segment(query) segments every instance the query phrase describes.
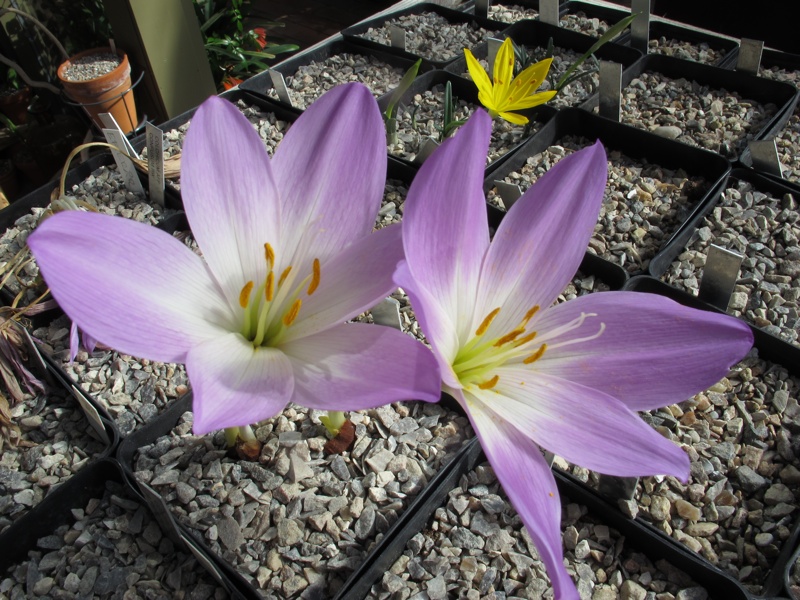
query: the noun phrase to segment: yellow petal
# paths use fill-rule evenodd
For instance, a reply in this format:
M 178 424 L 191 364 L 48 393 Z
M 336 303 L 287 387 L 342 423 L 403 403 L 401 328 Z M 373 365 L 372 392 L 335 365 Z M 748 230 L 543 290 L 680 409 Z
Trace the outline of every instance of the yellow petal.
M 528 67 L 524 70 L 514 79 L 512 93 L 515 97 L 524 96 L 528 96 L 541 86 L 549 71 L 552 61 L 552 57 L 538 62 Z
M 501 118 L 511 123 L 518 125 L 524 125 L 530 122 L 528 118 L 522 115 L 516 113 L 508 112 L 502 112 L 498 114 Z
M 513 74 L 515 59 L 512 40 L 507 37 L 496 54 L 493 71 L 494 95 L 495 104 L 500 105 L 504 101 L 513 78 Z
M 520 110 L 534 107 L 547 102 L 551 100 L 558 92 L 551 90 L 527 96 L 509 103 L 502 107 L 503 110 Z
M 492 87 L 493 87 L 488 75 L 469 49 L 464 49 L 464 52 L 469 73 L 478 89 L 480 101 L 488 108 L 492 107 L 486 104 L 485 99 L 489 99 L 493 97 Z

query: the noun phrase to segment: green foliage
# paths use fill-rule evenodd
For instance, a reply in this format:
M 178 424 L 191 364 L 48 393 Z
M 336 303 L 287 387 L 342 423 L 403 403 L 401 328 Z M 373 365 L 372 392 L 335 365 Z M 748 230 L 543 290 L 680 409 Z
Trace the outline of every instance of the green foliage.
M 628 27 L 637 15 L 633 14 L 624 18 L 612 26 L 580 57 L 567 69 L 556 82 L 552 71 L 548 73 L 547 79 L 550 83 L 550 89 L 560 91 L 568 85 L 577 80 L 591 75 L 599 71 L 599 61 L 594 55 L 601 47 L 613 39 Z M 512 41 L 515 57 L 515 75 L 534 63 L 538 60 L 534 53 L 530 53 L 524 46 L 518 45 Z M 554 54 L 553 38 L 550 38 L 542 58 L 552 58 Z M 586 61 L 591 63 L 589 67 L 581 71 L 577 69 Z
M 35 14 L 63 45 L 69 55 L 91 48 L 107 46 L 109 38 L 113 37 L 110 25 L 104 10 L 103 0 L 33 0 L 32 4 Z
M 466 120 L 455 119 L 455 103 L 452 92 L 452 85 L 450 81 L 446 81 L 445 89 L 443 123 L 440 132 L 439 143 L 443 142 L 448 137 L 454 133 L 457 128 L 466 123 Z
M 16 71 L 12 68 L 5 65 L 0 65 L 0 90 L 19 90 L 22 84 Z
M 409 68 L 393 91 L 383 115 L 389 141 L 390 145 L 396 143 L 397 123 L 393 113 L 396 105 L 405 93 L 410 87 L 417 76 L 422 60 L 420 59 Z
M 273 59 L 279 54 L 296 50 L 299 46 L 292 44 L 277 44 L 267 40 L 267 30 L 274 27 L 281 27 L 283 23 L 269 22 L 261 23 L 257 27 L 245 28 L 244 15 L 246 7 L 246 0 L 193 0 L 209 61 L 218 89 L 226 89 L 241 82 L 245 78 L 267 69 L 269 66 L 265 61 Z

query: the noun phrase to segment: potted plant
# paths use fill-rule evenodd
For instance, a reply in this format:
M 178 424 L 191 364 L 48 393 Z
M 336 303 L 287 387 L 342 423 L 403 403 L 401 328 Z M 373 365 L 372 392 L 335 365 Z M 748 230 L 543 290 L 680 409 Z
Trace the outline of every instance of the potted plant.
M 262 23 L 257 27 L 245 28 L 243 10 L 244 0 L 194 0 L 194 5 L 208 58 L 219 91 L 231 89 L 249 77 L 270 68 L 264 61 L 273 59 L 279 54 L 297 50 L 298 46 L 294 44 L 277 44 L 267 40 L 267 29 L 284 24 L 275 22 Z
M 104 127 L 99 118 L 99 113 L 111 113 L 124 133 L 128 133 L 135 129 L 137 122 L 135 101 L 132 90 L 131 69 L 127 55 L 121 50 L 109 46 L 82 51 L 69 58 L 59 66 L 57 73 L 60 82 L 69 98 L 82 106 L 98 127 Z
M 54 44 L 65 61 L 57 68 L 57 76 L 67 97 L 83 108 L 98 127 L 104 127 L 97 115 L 107 112 L 111 113 L 125 134 L 131 132 L 137 124 L 136 110 L 130 74 L 130 65 L 126 54 L 115 47 L 112 39 L 109 47 L 92 48 L 70 56 L 56 36 L 41 22 L 26 12 L 11 8 L 2 8 L 0 14 L 11 13 L 26 18 L 40 28 Z M 62 92 L 58 88 L 49 84 L 38 83 L 37 86 L 46 88 L 57 93 Z M 23 79 L 29 82 L 29 78 L 20 72 Z M 5 64 L 17 66 L 4 59 Z

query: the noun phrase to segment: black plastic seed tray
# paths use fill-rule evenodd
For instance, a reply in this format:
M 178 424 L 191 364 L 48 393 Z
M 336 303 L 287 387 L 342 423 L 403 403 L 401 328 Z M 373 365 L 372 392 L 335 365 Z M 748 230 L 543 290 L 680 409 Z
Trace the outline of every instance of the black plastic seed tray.
M 0 212 L 0 231 L 5 231 L 15 223 L 17 219 L 31 212 L 34 207 L 46 207 L 51 201 L 51 194 L 58 188 L 59 182 L 55 180 L 47 183 L 11 204 Z M 91 158 L 68 171 L 65 183 L 65 188 L 68 192 L 72 187 L 87 178 L 97 169 L 103 166 L 115 164 L 112 154 L 107 151 Z M 0 291 L 0 303 L 10 305 L 14 299 L 14 294 L 3 287 Z M 182 208 L 175 197 L 164 197 L 168 208 L 176 209 Z M 148 185 L 142 174 L 137 170 L 146 193 Z M 34 322 L 38 322 L 42 318 L 49 320 L 49 316 L 39 315 Z
M 283 75 L 286 80 L 287 86 L 291 89 L 290 79 L 297 73 L 298 69 L 305 67 L 314 62 L 322 62 L 331 57 L 347 53 L 373 58 L 392 67 L 400 69 L 403 74 L 414 64 L 415 60 L 380 50 L 371 49 L 340 37 L 324 44 L 296 54 L 277 64 L 271 69 Z M 239 89 L 267 96 L 273 87 L 270 71 L 264 71 L 240 83 Z M 420 69 L 420 73 L 426 70 L 424 64 Z M 327 83 L 323 82 L 313 82 L 314 85 Z M 273 100 L 284 105 L 281 100 Z M 368 69 L 363 74 L 368 76 Z M 297 109 L 301 107 L 290 107 Z
M 501 32 L 507 28 L 509 24 L 478 17 L 472 14 L 451 9 L 432 3 L 423 3 L 385 15 L 367 20 L 347 28 L 341 32 L 344 38 L 352 42 L 372 49 L 391 53 L 415 62 L 419 58 L 423 59 L 422 65 L 425 70 L 443 68 L 449 63 L 460 56 L 460 51 L 453 56 L 440 60 L 436 60 L 423 57 L 409 51 L 403 50 L 369 40 L 361 36 L 371 28 L 378 28 L 390 21 L 402 16 L 433 12 L 447 19 L 451 23 L 458 24 L 469 23 L 474 28 L 481 27 L 489 31 Z
M 592 19 L 596 18 L 606 22 L 610 26 L 612 26 L 630 15 L 630 10 L 626 10 L 622 7 L 618 8 L 613 8 L 609 6 L 592 4 L 578 0 L 569 0 L 562 5 L 562 19 L 567 15 L 576 15 L 581 12 L 588 18 Z M 612 42 L 619 44 L 624 44 L 628 34 L 628 30 L 621 32 Z
M 116 460 L 106 458 L 98 460 L 87 466 L 50 494 L 44 500 L 21 519 L 10 526 L 0 537 L 0 573 L 4 573 L 18 563 L 27 559 L 29 552 L 37 549 L 38 540 L 51 535 L 59 526 L 74 522 L 73 509 L 84 509 L 90 499 L 103 497 L 109 482 L 120 484 L 122 493 L 141 500 L 127 484 L 119 464 Z M 163 532 L 184 551 L 191 552 L 200 563 L 235 600 L 243 598 L 238 592 L 198 550 L 188 538 L 184 530 L 180 529 L 175 532 L 164 529 Z
M 519 170 L 529 158 L 560 142 L 565 136 L 581 136 L 590 140 L 600 139 L 608 151 L 620 151 L 630 158 L 645 161 L 649 164 L 671 169 L 682 169 L 691 177 L 702 177 L 705 181 L 705 187 L 695 192 L 694 202 L 685 208 L 686 213 L 681 222 L 691 221 L 692 217 L 716 199 L 725 184 L 731 168 L 727 160 L 711 152 L 691 147 L 624 125 L 597 116 L 580 109 L 563 109 L 507 161 L 489 173 L 484 183 L 484 189 L 488 194 L 497 179 L 502 181 L 510 172 Z M 678 224 L 673 231 L 664 231 L 668 236 L 659 248 L 659 252 L 665 252 L 666 247 L 672 248 L 673 240 L 681 240 L 682 227 Z M 619 265 L 597 257 L 607 263 L 612 270 L 619 269 L 627 278 L 628 272 Z M 629 272 L 631 275 L 640 274 L 642 270 Z
M 301 111 L 288 108 L 284 105 L 270 99 L 261 93 L 239 87 L 222 93 L 218 96 L 235 104 L 240 100 L 249 105 L 256 106 L 262 111 L 275 113 L 278 118 L 292 122 L 298 117 Z M 165 133 L 180 127 L 190 121 L 198 107 L 195 107 L 157 126 Z M 146 133 L 134 138 L 130 143 L 138 153 L 146 146 Z
M 766 580 L 760 598 L 778 597 L 794 597 L 789 590 L 790 583 L 789 576 L 795 560 L 800 556 L 800 519 L 794 514 L 790 536 L 784 543 Z M 782 365 L 794 376 L 800 376 L 800 349 L 766 332 L 751 325 L 751 330 L 754 336 L 754 344 L 760 358 Z M 663 282 L 648 276 L 642 276 L 631 279 L 624 288 L 629 291 L 659 294 L 670 298 L 684 305 L 717 313 L 723 312 L 692 295 L 672 287 Z M 646 523 L 640 523 L 654 531 L 655 535 L 669 540 L 693 561 L 707 564 L 705 560 L 667 537 L 663 533 Z M 719 598 L 737 597 L 754 598 L 756 597 L 742 588 L 744 595 L 728 596 L 720 593 Z M 741 585 L 726 574 L 727 579 L 739 586 Z M 717 570 L 709 564 L 708 569 Z M 675 562 L 676 566 L 682 566 Z
M 151 443 L 161 436 L 168 435 L 184 413 L 191 410 L 192 394 L 190 392 L 173 402 L 168 409 L 121 441 L 116 456 L 125 479 L 140 499 L 146 502 L 165 532 L 172 537 L 178 536 L 185 531 L 205 558 L 204 567 L 212 566 L 211 572 L 220 573 L 226 582 L 226 587 L 233 593 L 235 598 L 243 598 L 257 600 L 261 598 L 248 582 L 228 563 L 211 551 L 202 540 L 198 539 L 191 531 L 185 530 L 174 518 L 161 497 L 149 485 L 138 482 L 134 473 L 133 465 L 136 454 L 140 447 Z
M 665 273 L 676 257 L 684 251 L 698 228 L 702 226 L 703 220 L 716 206 L 720 199 L 719 195 L 711 202 L 703 205 L 702 210 L 694 214 L 679 233 L 651 262 L 651 275 L 658 278 Z M 787 194 L 791 194 L 796 198 L 800 198 L 800 186 L 795 185 L 757 172 L 751 169 L 741 168 L 736 168 L 731 171 L 730 176 L 726 184 L 720 191 L 721 194 L 726 188 L 735 188 L 737 181 L 743 181 L 750 184 L 759 191 L 770 195 L 775 198 L 780 198 Z
M 234 104 L 240 100 L 249 106 L 257 107 L 261 112 L 274 113 L 279 120 L 294 122 L 302 111 L 290 108 L 259 93 L 236 88 L 219 95 Z M 165 133 L 181 127 L 191 120 L 198 107 L 196 107 L 160 125 L 159 129 Z M 165 198 L 168 206 L 183 210 L 183 204 L 180 192 L 167 183 L 165 187 Z M 146 135 L 141 135 L 132 140 L 132 146 L 139 153 L 146 145 Z
M 668 244 L 651 262 L 651 269 L 648 273 L 654 277 L 660 277 L 668 268 L 671 262 L 682 252 L 696 230 L 700 227 L 705 216 L 713 210 L 720 198 L 718 194 L 713 201 L 704 205 L 702 209 L 693 215 L 691 219 L 687 221 L 679 235 Z M 762 191 L 775 195 L 792 194 L 800 199 L 800 187 L 785 181 L 774 178 L 747 168 L 734 168 L 730 173 L 730 179 L 720 188 L 719 193 L 730 187 L 734 186 L 736 180 L 744 180 L 756 186 Z
M 501 39 L 511 38 L 515 44 L 523 46 L 530 50 L 535 48 L 546 50 L 551 39 L 554 46 L 573 51 L 579 56 L 587 51 L 597 42 L 596 38 L 561 27 L 554 26 L 540 21 L 524 20 L 512 25 L 499 36 Z M 623 66 L 623 71 L 631 69 L 642 57 L 640 51 L 610 41 L 593 54 L 600 60 L 619 63 Z M 462 76 L 467 72 L 466 59 L 462 54 L 458 59 L 450 63 L 444 70 Z M 597 105 L 598 99 L 597 93 L 595 92 L 578 102 L 579 106 L 588 110 Z M 482 44 L 473 52 L 478 60 L 486 58 L 488 51 L 487 44 Z
M 155 419 L 123 440 L 118 447 L 117 457 L 127 480 L 133 488 L 139 490 L 139 495 L 146 501 L 164 529 L 185 530 L 176 521 L 163 499 L 149 485 L 138 482 L 134 473 L 134 461 L 139 448 L 152 443 L 160 437 L 169 434 L 184 412 L 191 410 L 192 395 L 190 391 L 178 400 L 164 412 Z M 380 553 L 379 549 L 386 545 L 385 540 L 404 535 L 412 536 L 417 532 L 405 530 L 409 519 L 406 515 L 415 515 L 429 507 L 431 511 L 441 500 L 435 495 L 435 501 L 431 500 L 431 494 L 434 489 L 438 495 L 446 486 L 442 486 L 438 483 L 451 471 L 449 463 L 433 477 L 428 484 L 399 516 L 398 520 L 388 529 L 383 538 L 365 558 L 363 566 L 352 573 L 339 592 L 333 597 L 337 600 L 362 597 L 353 594 L 352 589 L 360 589 L 361 574 L 372 560 L 372 556 Z M 200 537 L 190 530 L 186 530 L 214 567 L 227 578 L 233 588 L 237 591 L 238 597 L 255 600 L 263 600 L 263 596 L 229 563 L 210 549 Z M 459 405 L 447 396 L 443 401 L 447 403 L 448 408 L 461 412 Z M 454 455 L 453 461 L 457 461 L 462 453 Z
M 765 71 L 775 68 L 777 69 L 795 72 L 796 78 L 794 85 L 795 87 L 800 86 L 800 54 L 794 54 L 768 49 L 764 49 L 762 53 L 761 64 L 759 71 L 759 75 L 765 79 L 772 79 L 772 77 L 765 76 Z M 746 148 L 742 154 L 739 161 L 743 166 L 755 168 L 749 148 Z M 789 110 L 787 121 L 794 115 L 800 115 L 799 110 L 796 105 Z M 764 139 L 770 139 L 781 132 L 775 132 L 771 135 Z M 770 174 L 765 174 L 769 177 L 776 177 Z
M 784 126 L 796 104 L 798 99 L 798 90 L 791 85 L 722 68 L 662 55 L 650 54 L 622 74 L 623 97 L 626 87 L 641 74 L 647 72 L 654 72 L 675 80 L 683 79 L 717 90 L 738 93 L 742 98 L 776 106 L 776 113 L 759 129 L 753 132 L 753 139 L 759 140 L 771 138 Z M 737 159 L 744 151 L 745 143 L 743 138 L 735 150 Z
M 643 521 L 629 519 L 614 504 L 567 473 L 554 469 L 554 475 L 561 495 L 569 498 L 573 502 L 586 506 L 593 515 L 607 525 L 616 529 L 625 540 L 654 562 L 661 559 L 666 560 L 712 592 L 711 597 L 726 600 L 753 600 L 753 596 L 731 577 L 710 565 L 703 559 Z M 404 551 L 407 543 L 416 533 L 424 530 L 436 509 L 443 506 L 449 493 L 457 486 L 461 477 L 487 461 L 478 439 L 473 439 L 448 467 L 448 471 L 440 474 L 437 483 L 439 488 L 431 490 L 427 501 L 414 515 L 410 515 L 402 530 L 392 536 L 388 534 L 372 554 L 372 560 L 359 571 L 359 577 L 348 590 L 346 600 L 359 600 L 367 596 L 372 586 L 380 582 L 383 576 Z
M 437 85 L 445 85 L 447 81 L 451 83 L 454 100 L 458 99 L 472 104 L 477 109 L 485 110 L 478 99 L 478 92 L 476 86 L 470 81 L 447 71 L 437 70 L 420 75 L 401 98 L 395 111 L 396 116 L 399 110 L 407 110 L 414 100 L 415 96 L 421 94 Z M 541 126 L 554 116 L 558 112 L 553 108 L 543 104 L 532 109 L 519 111 Z M 487 168 L 491 169 L 504 162 L 525 140 L 522 140 L 518 143 L 510 146 L 506 152 L 494 160 Z M 387 94 L 378 100 L 379 108 L 384 111 L 392 94 Z M 392 156 L 398 160 L 410 165 L 409 161 L 403 158 Z
M 676 23 L 670 23 L 652 19 L 649 24 L 649 41 L 657 40 L 662 37 L 671 40 L 690 43 L 695 46 L 706 44 L 711 49 L 721 53 L 720 57 L 712 63 L 703 63 L 725 68 L 729 66 L 731 60 L 737 54 L 739 45 L 737 41 L 707 32 L 689 28 Z M 629 31 L 623 41 L 627 44 L 632 43 Z M 662 53 L 652 52 L 657 55 Z
M 765 582 L 761 596 L 755 596 L 733 577 L 714 566 L 701 556 L 693 552 L 646 521 L 627 517 L 618 507 L 615 499 L 607 498 L 567 473 L 554 468 L 554 474 L 561 494 L 576 503 L 587 506 L 593 515 L 617 531 L 652 562 L 663 559 L 682 571 L 707 590 L 710 598 L 729 600 L 755 600 L 759 598 L 778 598 L 787 593 L 783 586 L 793 563 L 789 560 L 798 550 L 800 531 L 796 522 Z M 461 477 L 487 460 L 477 438 L 467 445 L 461 453 L 448 467 L 448 472 L 440 474 L 438 490 L 431 490 L 428 502 L 414 515 L 409 515 L 403 529 L 392 536 L 388 535 L 372 553 L 372 560 L 358 572 L 359 577 L 348 590 L 348 599 L 364 598 L 372 586 L 378 583 L 405 549 L 409 539 L 416 533 L 425 529 L 433 512 L 442 505 Z M 758 330 L 753 330 L 760 357 L 784 365 L 796 375 L 800 373 L 800 349 L 792 347 Z M 694 298 L 647 276 L 639 276 L 629 280 L 624 289 L 636 292 L 655 293 L 669 297 L 685 305 L 706 310 L 716 310 Z
M 516 5 L 527 9 L 534 10 L 538 12 L 540 8 L 540 0 L 505 0 L 503 1 L 491 1 L 490 6 L 501 5 L 507 6 Z M 469 2 L 464 4 L 462 9 L 466 12 L 474 13 L 475 7 L 475 2 L 471 0 Z M 560 12 L 563 12 L 563 7 L 560 7 Z

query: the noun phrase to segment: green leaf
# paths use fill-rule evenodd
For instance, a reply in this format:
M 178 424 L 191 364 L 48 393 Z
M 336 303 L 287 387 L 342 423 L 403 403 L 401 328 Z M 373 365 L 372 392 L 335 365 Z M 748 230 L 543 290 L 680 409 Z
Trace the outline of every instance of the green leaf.
M 562 76 L 559 80 L 554 89 L 560 91 L 566 84 L 564 83 L 572 74 L 585 60 L 591 56 L 604 45 L 611 40 L 628 27 L 638 14 L 638 13 L 626 17 L 611 27 L 599 38 L 597 42 L 590 47 L 589 50 L 572 64 Z
M 422 59 L 418 59 L 406 72 L 397 86 L 393 91 L 384 114 L 387 120 L 392 119 L 395 106 L 399 101 L 403 95 L 410 87 L 417 76 L 419 69 L 421 65 Z
M 444 131 L 448 129 L 449 124 L 452 122 L 454 111 L 452 93 L 452 85 L 450 81 L 447 81 L 445 88 L 444 105 L 444 115 L 442 132 L 442 136 L 444 139 Z
M 221 10 L 209 18 L 202 24 L 200 29 L 202 33 L 204 33 L 221 18 L 225 14 L 225 10 Z

